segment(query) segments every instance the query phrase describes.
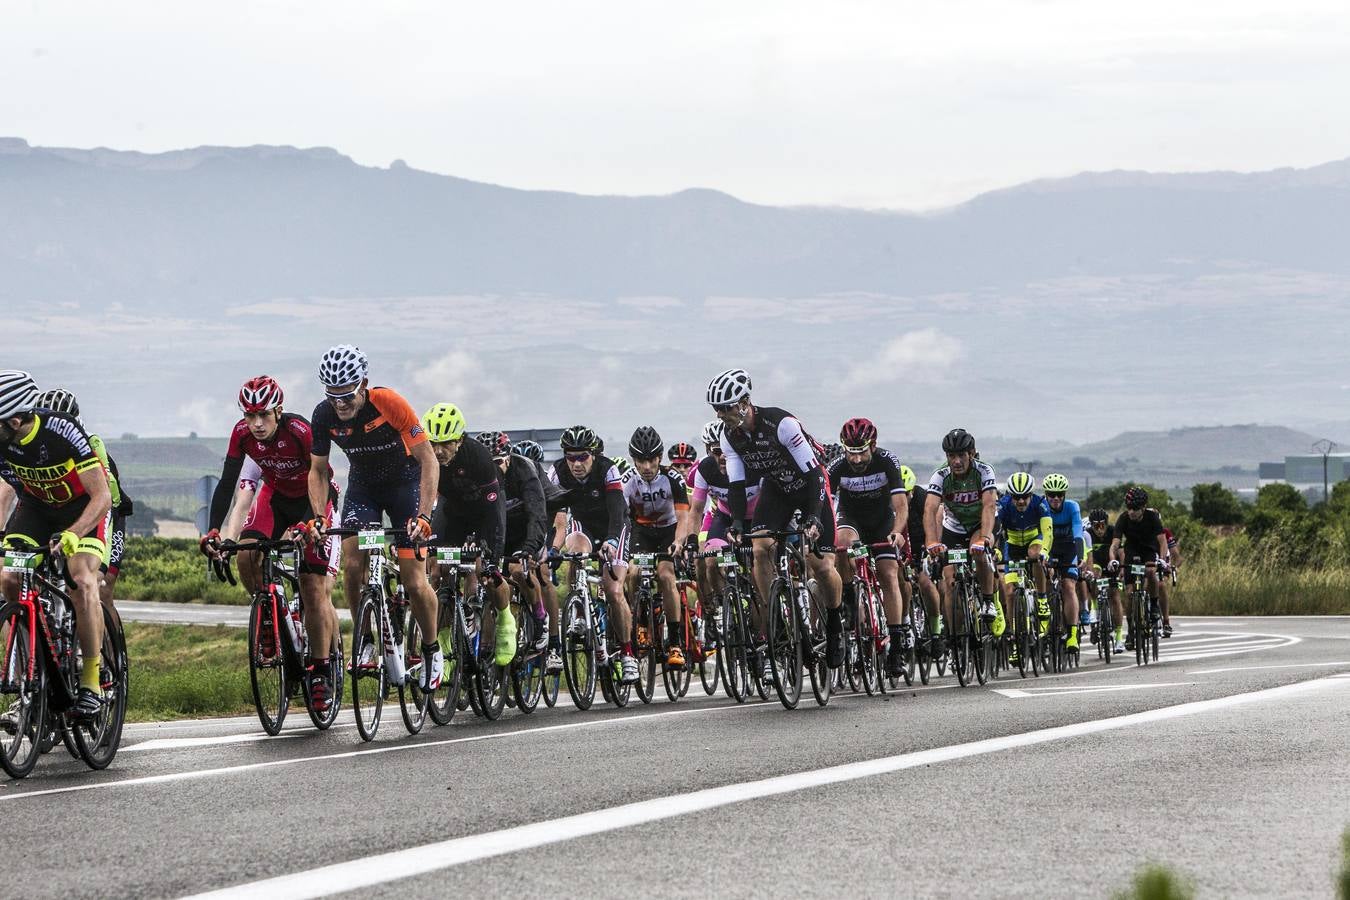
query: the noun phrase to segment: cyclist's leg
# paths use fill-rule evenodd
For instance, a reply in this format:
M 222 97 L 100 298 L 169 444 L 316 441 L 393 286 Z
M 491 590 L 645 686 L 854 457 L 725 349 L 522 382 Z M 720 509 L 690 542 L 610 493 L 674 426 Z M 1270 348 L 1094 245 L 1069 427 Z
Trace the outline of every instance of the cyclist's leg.
M 109 540 L 108 558 L 105 565 L 100 586 L 100 598 L 103 605 L 113 615 L 116 620 L 121 621 L 114 606 L 115 586 L 120 575 L 120 570 L 125 551 L 125 517 L 114 513 Z
M 341 526 L 348 529 L 382 528 L 382 511 L 375 497 L 366 486 L 353 479 L 349 479 L 341 516 Z M 342 574 L 345 597 L 353 622 L 357 621 L 362 592 L 365 586 L 367 571 L 365 555 L 357 549 L 358 540 L 356 536 L 344 537 L 341 543 Z
M 850 604 L 856 601 L 856 577 L 857 565 L 848 552 L 835 553 L 835 567 L 841 581 L 841 590 L 844 603 Z M 860 539 L 857 527 L 845 517 L 841 516 L 837 528 L 837 542 L 840 547 L 847 548 Z
M 773 480 L 762 480 L 755 513 L 750 528 L 754 558 L 752 575 L 760 601 L 767 604 L 773 580 L 777 573 L 774 539 L 762 533 L 786 528 L 795 507 Z
M 619 540 L 619 550 L 610 566 L 602 566 L 601 585 L 607 599 L 610 621 L 612 625 L 611 636 L 622 646 L 624 657 L 632 657 L 631 640 L 632 612 L 623 590 L 629 567 L 628 563 L 631 536 L 629 528 L 625 525 Z

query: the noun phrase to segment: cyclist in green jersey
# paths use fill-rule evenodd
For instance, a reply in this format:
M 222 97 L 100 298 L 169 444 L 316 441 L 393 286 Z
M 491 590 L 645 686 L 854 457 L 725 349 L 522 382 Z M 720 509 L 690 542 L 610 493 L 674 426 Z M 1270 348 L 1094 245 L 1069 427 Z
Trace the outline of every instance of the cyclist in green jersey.
M 996 595 L 996 579 L 992 557 L 998 495 L 993 469 L 977 458 L 974 437 L 963 429 L 957 428 L 948 433 L 941 442 L 948 463 L 934 472 L 928 484 L 924 516 L 927 551 L 933 558 L 942 558 L 948 548 L 969 548 L 975 563 L 981 596 L 980 616 L 991 624 L 991 631 L 996 636 L 1003 634 L 1005 623 L 1002 607 Z M 945 565 L 942 572 L 944 614 L 950 622 L 954 567 Z

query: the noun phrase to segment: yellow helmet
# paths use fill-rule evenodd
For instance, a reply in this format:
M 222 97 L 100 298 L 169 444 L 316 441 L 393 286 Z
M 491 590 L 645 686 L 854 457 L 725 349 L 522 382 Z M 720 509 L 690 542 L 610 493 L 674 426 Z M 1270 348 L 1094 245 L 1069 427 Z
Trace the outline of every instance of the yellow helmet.
M 916 480 L 914 473 L 907 465 L 901 465 L 900 470 L 903 490 L 907 493 L 911 492 L 915 486 Z
M 453 403 L 438 403 L 430 408 L 423 416 L 422 423 L 429 440 L 434 443 L 439 443 L 463 439 L 467 424 L 462 414 Z

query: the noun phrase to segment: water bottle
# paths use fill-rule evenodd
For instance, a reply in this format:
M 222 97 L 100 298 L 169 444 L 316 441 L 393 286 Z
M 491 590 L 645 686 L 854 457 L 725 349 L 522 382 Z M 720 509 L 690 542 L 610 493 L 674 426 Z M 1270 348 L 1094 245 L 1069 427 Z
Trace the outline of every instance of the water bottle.
M 386 637 L 384 650 L 386 661 L 386 667 L 390 683 L 396 686 L 404 684 L 406 676 L 402 655 L 394 643 L 390 633 Z
M 50 618 L 57 660 L 61 659 L 65 652 L 64 627 L 64 605 L 60 603 L 53 603 L 43 597 L 43 603 Z
M 600 663 L 603 664 L 608 661 L 609 655 L 608 648 L 606 610 L 605 604 L 594 604 L 594 613 L 597 636 L 603 636 L 598 642 L 598 654 Z
M 301 659 L 304 659 L 306 652 L 306 638 L 301 618 L 299 597 L 291 597 L 287 604 L 287 609 L 282 613 L 286 621 L 290 636 L 292 645 L 296 650 Z
M 704 622 L 702 618 L 691 611 L 691 616 L 693 628 L 698 645 L 701 646 L 705 643 L 705 637 Z

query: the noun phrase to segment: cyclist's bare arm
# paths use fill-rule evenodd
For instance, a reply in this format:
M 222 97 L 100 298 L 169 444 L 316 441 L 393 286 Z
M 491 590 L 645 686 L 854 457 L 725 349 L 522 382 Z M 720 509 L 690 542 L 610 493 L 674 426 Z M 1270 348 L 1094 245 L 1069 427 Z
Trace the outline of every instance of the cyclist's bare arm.
M 940 542 L 942 534 L 941 526 L 942 508 L 942 498 L 936 494 L 930 493 L 926 497 L 924 513 L 924 522 L 926 543 L 931 544 Z
M 111 491 L 105 470 L 100 466 L 95 466 L 79 473 L 79 478 L 90 499 L 82 513 L 67 530 L 82 536 L 92 531 L 111 509 Z
M 329 491 L 329 465 L 327 456 L 311 455 L 311 463 L 308 475 L 308 492 L 311 510 L 317 515 L 327 508 Z
M 412 447 L 412 454 L 420 465 L 420 478 L 419 515 L 430 517 L 436 502 L 440 467 L 429 441 L 424 441 Z
M 13 487 L 6 482 L 0 481 L 0 530 L 4 530 L 17 503 L 17 494 Z

